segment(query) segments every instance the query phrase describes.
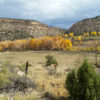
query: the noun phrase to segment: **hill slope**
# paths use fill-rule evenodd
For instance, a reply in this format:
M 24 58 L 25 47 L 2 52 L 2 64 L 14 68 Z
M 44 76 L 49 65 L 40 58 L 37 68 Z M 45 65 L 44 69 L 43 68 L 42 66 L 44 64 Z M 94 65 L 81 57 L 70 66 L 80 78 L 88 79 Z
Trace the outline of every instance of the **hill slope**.
M 62 33 L 63 32 L 64 34 L 65 30 L 57 28 L 49 27 L 45 24 L 43 24 L 39 22 L 32 20 L 24 20 L 14 19 L 0 18 L 0 40 L 7 40 L 22 39 L 32 37 L 37 37 L 46 36 L 50 36 Z
M 67 31 L 64 33 L 74 32 L 74 33 L 79 35 L 80 34 L 84 34 L 82 33 L 87 32 L 98 31 L 96 32 L 100 31 L 100 16 L 96 16 L 98 17 L 86 19 L 79 22 L 75 24 Z

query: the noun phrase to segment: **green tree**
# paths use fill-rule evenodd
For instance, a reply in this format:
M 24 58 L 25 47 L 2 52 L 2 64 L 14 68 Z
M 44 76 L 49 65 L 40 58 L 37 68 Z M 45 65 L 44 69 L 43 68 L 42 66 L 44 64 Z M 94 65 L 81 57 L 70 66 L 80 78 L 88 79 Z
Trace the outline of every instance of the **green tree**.
M 73 100 L 99 100 L 98 97 L 99 99 L 100 91 L 100 77 L 96 74 L 93 66 L 86 60 L 85 59 L 82 65 L 75 74 L 75 71 L 72 71 L 72 72 L 68 74 L 66 81 L 66 87 L 69 92 L 72 99 Z
M 66 88 L 67 88 L 70 94 L 72 99 L 75 100 L 76 100 L 77 94 L 76 92 L 78 87 L 77 84 L 77 80 L 74 69 L 72 72 L 68 74 L 67 79 L 65 83 L 66 84 Z

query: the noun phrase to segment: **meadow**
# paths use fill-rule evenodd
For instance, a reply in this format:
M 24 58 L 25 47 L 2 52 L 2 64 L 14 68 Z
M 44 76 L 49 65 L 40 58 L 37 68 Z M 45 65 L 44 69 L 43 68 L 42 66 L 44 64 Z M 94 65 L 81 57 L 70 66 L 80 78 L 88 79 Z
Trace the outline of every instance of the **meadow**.
M 1 56 L 0 62 L 0 66 L 1 68 L 3 64 L 7 62 L 8 64 L 8 62 L 13 65 L 13 67 L 17 66 L 18 67 L 23 67 L 24 63 L 25 65 L 26 61 L 28 61 L 30 65 L 28 73 L 28 76 L 32 78 L 37 85 L 38 86 L 37 88 L 33 90 L 33 92 L 26 94 L 22 95 L 16 94 L 16 97 L 15 95 L 14 100 L 46 100 L 42 98 L 43 95 L 48 92 L 54 96 L 55 98 L 55 99 L 59 100 L 59 98 L 64 97 L 66 98 L 69 94 L 67 90 L 65 88 L 65 83 L 66 75 L 73 69 L 77 70 L 80 66 L 82 63 L 83 59 L 87 58 L 91 63 L 95 64 L 95 53 L 83 52 L 76 52 L 54 51 L 24 51 L 22 52 L 0 52 L 0 58 Z M 49 54 L 54 56 L 58 62 L 58 65 L 56 74 L 53 75 L 49 74 L 47 68 L 45 66 L 45 61 L 46 63 L 45 57 Z M 7 100 L 7 98 L 5 94 L 1 95 L 0 96 L 0 100 Z M 98 55 L 98 61 L 100 61 L 100 57 Z
M 91 34 L 87 33 L 82 34 L 84 35 L 78 36 L 74 36 L 74 33 L 64 34 L 62 35 L 61 33 L 59 36 L 47 37 L 49 36 L 43 37 L 26 39 L 21 40 L 9 41 L 1 41 L 0 44 L 0 58 L 1 56 L 0 63 L 0 70 L 2 70 L 4 66 L 9 67 L 10 65 L 11 69 L 12 67 L 11 72 L 13 68 L 18 71 L 21 71 L 25 73 L 26 62 L 28 61 L 29 65 L 28 76 L 36 85 L 32 91 L 24 94 L 16 93 L 16 95 L 12 96 L 15 98 L 11 100 L 46 100 L 46 97 L 54 97 L 49 100 L 67 100 L 66 98 L 70 95 L 65 87 L 65 82 L 67 74 L 73 70 L 77 71 L 80 66 L 81 66 L 84 59 L 88 59 L 89 62 L 93 64 L 97 73 L 100 73 L 100 68 L 96 68 L 95 64 L 97 63 L 99 66 L 100 62 L 100 52 L 99 54 L 100 48 L 100 32 L 91 32 Z M 57 60 L 58 64 L 56 71 L 52 73 L 48 66 L 46 66 L 46 58 L 44 58 L 48 55 L 51 55 Z M 0 100 L 7 100 L 7 98 L 6 93 L 4 93 L 0 95 Z M 15 76 L 17 75 L 16 73 Z

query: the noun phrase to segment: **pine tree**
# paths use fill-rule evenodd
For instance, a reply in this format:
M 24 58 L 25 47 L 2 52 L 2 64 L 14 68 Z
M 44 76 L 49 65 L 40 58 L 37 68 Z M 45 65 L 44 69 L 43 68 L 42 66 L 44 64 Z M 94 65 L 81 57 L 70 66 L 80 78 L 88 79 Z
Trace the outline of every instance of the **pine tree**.
M 66 82 L 66 87 L 69 92 L 71 97 L 72 97 L 72 100 L 99 100 L 98 98 L 100 94 L 100 77 L 96 74 L 93 66 L 89 63 L 87 62 L 89 61 L 85 60 L 82 65 L 78 70 L 76 74 L 75 71 L 73 71 L 70 73 L 69 74 L 67 77 Z
M 73 70 L 72 72 L 68 74 L 67 79 L 65 83 L 66 84 L 66 88 L 67 88 L 70 94 L 72 99 L 75 100 L 77 100 L 77 93 L 76 92 L 78 88 L 77 83 L 77 79 L 75 75 L 75 71 Z

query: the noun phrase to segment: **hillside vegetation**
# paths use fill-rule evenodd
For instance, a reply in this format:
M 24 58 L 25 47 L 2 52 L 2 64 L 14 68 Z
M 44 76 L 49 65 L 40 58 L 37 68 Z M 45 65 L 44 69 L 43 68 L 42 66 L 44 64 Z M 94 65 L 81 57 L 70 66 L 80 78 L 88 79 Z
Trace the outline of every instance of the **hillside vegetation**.
M 77 23 L 73 24 L 73 26 L 69 29 L 67 29 L 69 30 L 64 33 L 74 32 L 76 36 L 77 35 L 81 35 L 85 32 L 92 32 L 93 31 L 100 32 L 100 16 L 96 16 L 98 17 L 85 19 Z
M 43 24 L 37 21 L 33 20 L 26 20 L 14 19 L 0 18 L 0 40 L 8 40 L 23 39 L 28 38 L 32 37 L 31 38 L 35 37 L 50 36 L 55 36 L 53 35 L 64 33 L 66 30 L 58 28 L 50 27 L 49 27 L 45 24 Z
M 100 49 L 100 32 L 96 32 L 94 31 L 90 33 L 88 32 L 87 32 L 82 35 L 75 36 L 75 34 L 73 33 L 66 34 L 62 34 L 55 36 L 49 37 L 49 36 L 34 38 L 27 39 L 23 39 L 11 41 L 10 40 L 8 41 L 1 41 L 0 44 L 0 49 L 1 53 L 3 51 L 24 51 L 28 50 L 26 51 L 31 50 L 54 50 L 59 51 L 57 50 L 70 51 L 87 51 L 85 52 L 91 51 L 89 52 L 98 51 L 99 53 Z

